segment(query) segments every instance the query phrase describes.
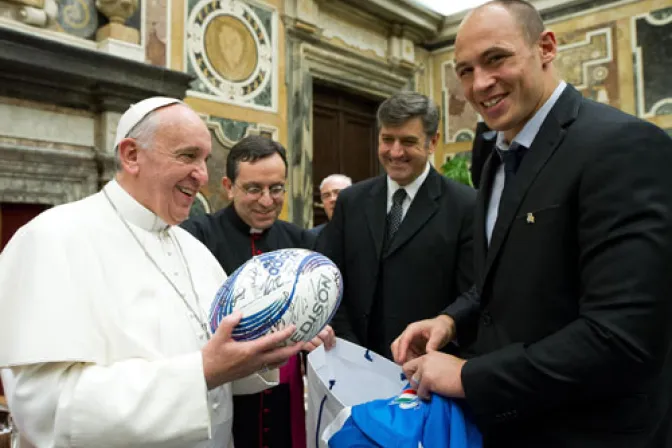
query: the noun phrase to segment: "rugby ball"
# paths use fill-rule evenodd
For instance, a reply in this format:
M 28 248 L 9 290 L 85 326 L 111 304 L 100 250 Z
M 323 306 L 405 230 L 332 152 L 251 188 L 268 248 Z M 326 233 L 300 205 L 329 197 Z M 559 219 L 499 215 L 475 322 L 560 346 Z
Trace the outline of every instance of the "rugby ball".
M 232 338 L 239 341 L 253 340 L 271 332 L 280 330 L 292 324 L 296 324 L 296 330 L 290 338 L 290 342 L 309 341 L 315 337 L 332 318 L 340 303 L 343 291 L 343 283 L 340 271 L 330 259 L 316 252 L 296 248 L 276 250 L 253 257 L 235 271 L 220 288 L 212 304 L 210 315 L 210 327 L 214 334 L 222 318 L 238 310 L 244 313 L 241 321 L 233 330 Z

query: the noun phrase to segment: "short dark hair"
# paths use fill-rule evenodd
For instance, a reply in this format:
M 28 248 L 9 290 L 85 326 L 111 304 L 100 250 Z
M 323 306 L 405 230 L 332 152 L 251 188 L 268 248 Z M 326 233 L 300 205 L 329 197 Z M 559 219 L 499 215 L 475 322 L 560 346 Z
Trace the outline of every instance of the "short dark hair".
M 385 100 L 379 107 L 377 114 L 377 119 L 378 127 L 387 126 L 399 126 L 411 119 L 418 117 L 421 119 L 424 131 L 428 141 L 437 134 L 440 118 L 440 112 L 435 103 L 426 96 L 416 92 L 400 92 Z
M 531 45 L 535 43 L 545 29 L 542 17 L 536 8 L 532 4 L 525 0 L 493 0 L 476 9 L 478 9 L 493 4 L 500 5 L 506 9 L 512 16 L 516 22 L 521 28 L 526 42 Z
M 232 147 L 227 157 L 226 168 L 226 175 L 233 183 L 238 175 L 239 162 L 255 162 L 258 160 L 270 157 L 275 154 L 279 154 L 285 165 L 285 175 L 287 175 L 287 170 L 288 166 L 285 149 L 281 144 L 266 137 L 258 135 L 251 135 L 242 139 Z

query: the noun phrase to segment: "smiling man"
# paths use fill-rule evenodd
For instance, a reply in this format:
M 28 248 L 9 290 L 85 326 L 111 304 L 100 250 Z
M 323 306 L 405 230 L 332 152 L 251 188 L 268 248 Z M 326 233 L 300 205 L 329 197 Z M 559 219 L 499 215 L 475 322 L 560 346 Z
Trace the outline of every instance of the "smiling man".
M 298 352 L 300 346 L 278 349 L 276 344 L 292 335 L 285 331 L 250 342 L 235 342 L 230 335 L 241 316 L 225 318 L 214 335 L 209 332 L 208 313 L 213 296 L 227 276 L 214 257 L 197 240 L 176 225 L 188 216 L 195 192 L 207 183 L 206 161 L 211 151 L 210 133 L 196 113 L 178 99 L 157 97 L 138 102 L 121 116 L 114 143 L 118 169 L 115 177 L 100 192 L 76 202 L 55 207 L 36 217 L 14 235 L 0 257 L 0 306 L 10 325 L 0 325 L 0 368 L 10 409 L 22 437 L 20 447 L 150 447 L 225 448 L 231 446 L 232 389 L 253 393 L 276 383 L 279 371 L 255 374 L 266 366 L 279 365 Z
M 490 129 L 497 131 L 496 148 L 485 163 L 477 201 L 474 238 L 476 287 L 449 306 L 436 318 L 411 324 L 393 345 L 393 354 L 423 398 L 432 393 L 465 399 L 483 432 L 485 448 L 563 448 L 666 448 L 672 445 L 672 303 L 670 299 L 672 255 L 672 141 L 662 129 L 611 107 L 585 98 L 571 85 L 561 80 L 553 65 L 558 50 L 555 36 L 543 23 L 533 5 L 523 0 L 497 0 L 471 11 L 460 25 L 455 42 L 456 70 L 466 96 Z M 457 337 L 466 360 L 436 351 Z
M 472 279 L 471 225 L 475 190 L 441 176 L 430 164 L 429 159 L 435 150 L 439 135 L 440 114 L 438 109 L 425 95 L 404 91 L 382 102 L 377 114 L 379 130 L 378 157 L 387 174 L 354 185 L 340 191 L 331 221 L 320 234 L 316 248 L 338 264 L 344 279 L 344 296 L 333 325 L 337 335 L 353 341 L 390 358 L 389 344 L 409 322 L 430 316 L 450 303 L 470 286 Z
M 280 143 L 261 136 L 247 136 L 234 145 L 227 157 L 226 176 L 221 180 L 232 205 L 211 215 L 203 215 L 184 222 L 183 227 L 206 245 L 229 275 L 253 256 L 266 252 L 286 248 L 312 248 L 314 236 L 295 225 L 278 219 L 284 203 L 287 172 L 286 151 Z M 305 448 L 305 420 L 303 400 L 303 386 L 299 357 L 294 357 L 281 370 L 281 385 L 259 394 L 234 397 L 234 438 L 236 446 L 247 447 L 267 446 Z M 324 338 L 329 348 L 333 342 L 333 333 L 329 326 L 307 349 L 320 344 Z

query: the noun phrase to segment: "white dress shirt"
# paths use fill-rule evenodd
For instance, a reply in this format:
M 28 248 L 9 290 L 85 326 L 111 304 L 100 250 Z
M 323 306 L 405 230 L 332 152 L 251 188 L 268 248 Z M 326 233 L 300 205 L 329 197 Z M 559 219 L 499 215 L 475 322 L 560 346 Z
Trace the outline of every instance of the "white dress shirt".
M 393 194 L 400 188 L 404 188 L 406 191 L 406 196 L 402 204 L 402 222 L 415 196 L 427 177 L 430 169 L 430 163 L 427 162 L 425 169 L 417 178 L 407 185 L 402 187 L 398 183 L 387 176 L 387 213 L 389 213 L 393 204 Z

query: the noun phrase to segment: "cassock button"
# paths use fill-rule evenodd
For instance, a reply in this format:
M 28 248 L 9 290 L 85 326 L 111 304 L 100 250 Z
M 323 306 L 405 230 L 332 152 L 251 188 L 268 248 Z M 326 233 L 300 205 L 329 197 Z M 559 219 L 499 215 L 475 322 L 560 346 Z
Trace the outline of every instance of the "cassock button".
M 270 428 L 265 428 L 263 429 L 264 433 L 268 433 L 270 430 Z
M 262 253 L 262 251 L 261 250 L 257 250 L 256 253 L 256 255 L 261 255 Z
M 219 404 L 218 402 L 214 402 L 212 406 L 213 411 L 214 410 L 217 410 L 219 408 Z
M 265 414 L 269 414 L 270 413 L 270 409 L 268 408 L 264 408 L 263 411 Z

